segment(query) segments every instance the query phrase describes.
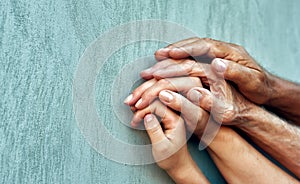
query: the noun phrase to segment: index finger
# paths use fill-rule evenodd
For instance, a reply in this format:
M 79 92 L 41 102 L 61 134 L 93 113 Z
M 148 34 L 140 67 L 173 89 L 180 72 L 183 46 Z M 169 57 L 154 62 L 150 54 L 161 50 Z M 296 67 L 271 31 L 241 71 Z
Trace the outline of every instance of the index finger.
M 217 58 L 215 57 L 221 58 L 225 58 L 229 53 L 237 51 L 228 43 L 219 41 L 208 38 L 199 38 L 193 42 L 187 43 L 177 48 L 171 48 L 169 52 L 169 57 L 176 59 L 180 59 L 185 58 L 192 56 L 192 57 L 201 56 L 205 56 L 209 58 Z
M 195 41 L 200 38 L 194 37 L 190 38 L 182 40 L 181 40 L 177 42 L 170 44 L 164 48 L 162 48 L 156 51 L 154 55 L 155 55 L 156 60 L 159 61 L 169 58 L 170 58 L 169 53 L 170 49 L 180 47 L 184 45 Z

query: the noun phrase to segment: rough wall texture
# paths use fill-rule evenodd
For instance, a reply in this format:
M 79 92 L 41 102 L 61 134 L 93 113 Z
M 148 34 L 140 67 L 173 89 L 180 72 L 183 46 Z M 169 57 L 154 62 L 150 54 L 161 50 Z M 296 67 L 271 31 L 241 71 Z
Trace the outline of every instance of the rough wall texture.
M 168 20 L 182 25 L 194 31 L 201 37 L 210 37 L 240 44 L 244 46 L 265 68 L 281 76 L 299 82 L 300 71 L 296 65 L 300 55 L 299 45 L 300 41 L 300 14 L 298 10 L 300 6 L 300 1 L 296 0 L 283 1 L 213 0 L 170 1 L 156 0 L 134 1 L 118 0 L 63 0 L 59 1 L 43 0 L 37 1 L 1 0 L 0 5 L 0 143 L 0 183 L 172 183 L 171 179 L 155 165 L 137 166 L 131 166 L 120 164 L 106 159 L 88 145 L 79 131 L 74 118 L 72 103 L 72 81 L 76 67 L 85 48 L 96 38 L 113 27 L 132 20 L 155 19 Z M 222 179 L 206 153 L 197 151 L 197 142 L 191 142 L 189 146 L 198 164 L 213 183 L 225 183 Z M 114 62 L 127 62 L 139 56 L 148 55 L 154 52 L 159 46 L 155 44 L 136 44 L 113 56 Z M 109 86 L 109 82 L 102 80 L 97 80 L 98 90 L 104 90 L 105 85 Z M 108 126 L 115 124 L 108 113 L 104 118 Z M 98 100 L 99 111 L 109 112 L 108 108 L 103 103 L 104 109 L 100 109 L 102 101 Z M 114 64 L 107 64 L 107 72 L 114 68 Z M 110 131 L 117 133 L 118 129 L 111 128 Z

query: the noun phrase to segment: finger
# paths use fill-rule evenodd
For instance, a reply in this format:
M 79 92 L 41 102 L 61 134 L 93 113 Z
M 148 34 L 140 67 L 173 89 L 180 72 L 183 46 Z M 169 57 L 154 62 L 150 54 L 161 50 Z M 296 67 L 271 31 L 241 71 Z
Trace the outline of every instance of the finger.
M 151 67 L 147 69 L 142 71 L 140 74 L 141 77 L 147 80 L 153 78 L 153 73 L 158 70 L 166 67 L 175 63 L 178 63 L 182 61 L 180 60 L 178 60 L 176 61 L 172 59 L 167 59 L 163 61 L 157 63 Z
M 133 91 L 132 94 L 131 94 L 127 97 L 126 98 L 124 101 L 124 103 L 130 106 L 134 105 L 138 99 L 139 99 L 146 89 L 147 89 L 154 85 L 157 81 L 156 79 L 153 79 L 145 82 Z
M 176 111 L 181 112 L 181 114 L 184 118 L 186 121 L 188 129 L 190 132 L 194 132 L 200 134 L 204 129 L 209 117 L 207 112 L 206 112 L 199 107 L 199 106 L 195 105 L 183 96 L 177 93 L 168 90 L 164 90 L 159 93 L 159 99 L 166 105 Z
M 160 91 L 167 89 L 173 91 L 187 93 L 190 88 L 195 87 L 202 87 L 201 80 L 197 77 L 180 77 L 176 78 L 171 78 L 159 80 L 159 81 L 145 91 L 135 105 L 136 108 L 140 109 L 144 108 L 150 104 L 158 95 Z
M 180 47 L 189 43 L 191 43 L 197 40 L 199 40 L 199 38 L 197 37 L 192 37 L 190 38 L 184 39 L 174 43 L 168 45 L 166 48 L 173 49 L 171 48 L 176 48 Z
M 224 77 L 224 78 L 233 82 L 239 86 L 245 86 L 246 83 L 249 86 L 254 85 L 259 79 L 259 71 L 255 70 L 232 61 L 217 58 L 212 61 L 212 70 L 220 77 Z
M 210 112 L 216 122 L 221 124 L 223 122 L 229 122 L 232 117 L 234 112 L 233 109 L 232 105 L 228 104 L 225 98 L 227 98 L 224 96 L 219 98 L 215 96 L 209 91 L 208 90 L 203 88 L 196 87 L 191 89 L 188 93 L 188 99 L 192 101 L 193 103 L 198 105 L 202 108 Z M 215 89 L 219 89 L 221 88 L 217 88 Z
M 155 52 L 155 57 L 157 61 L 159 61 L 169 58 L 169 52 L 171 48 L 181 47 L 181 46 L 186 44 L 189 43 L 193 42 L 198 39 L 200 38 L 192 37 L 194 38 L 190 38 L 179 41 L 169 45 L 167 47 L 160 49 Z
M 134 112 L 137 110 L 134 106 L 130 106 L 131 111 Z
M 150 138 L 152 144 L 157 143 L 162 141 L 166 139 L 166 137 L 161 126 L 159 122 L 155 116 L 156 115 L 151 114 L 147 114 L 144 119 L 144 124 L 147 132 Z
M 171 48 L 169 52 L 169 57 L 176 59 L 180 59 L 185 58 L 192 56 L 205 56 L 209 58 L 215 58 L 217 57 L 222 58 L 226 57 L 229 53 L 236 52 L 236 50 L 232 45 L 228 43 L 215 40 L 208 38 L 202 38 L 193 42 L 183 45 L 179 48 Z
M 164 90 L 159 93 L 159 99 L 166 105 L 174 110 L 182 113 L 182 115 L 184 115 L 188 116 L 188 119 L 191 120 L 198 119 L 199 116 L 198 116 L 194 114 L 198 114 L 198 112 L 201 109 L 195 105 L 188 100 L 186 98 L 179 94 L 171 91 L 169 90 Z M 190 113 L 192 112 L 197 112 L 197 113 Z
M 131 124 L 134 127 L 136 127 L 147 114 L 152 113 L 160 117 L 163 124 L 164 125 L 165 133 L 172 130 L 172 129 L 176 128 L 178 121 L 180 121 L 181 118 L 179 116 L 169 109 L 159 101 L 155 101 L 145 108 L 141 110 L 136 111 L 132 119 Z
M 196 87 L 197 88 L 192 88 L 187 94 L 187 98 L 194 104 L 195 104 L 199 106 L 205 110 L 210 112 L 213 104 L 213 97 L 212 93 L 208 90 L 204 88 L 200 88 Z
M 154 78 L 158 79 L 174 77 L 183 76 L 192 76 L 196 77 L 207 78 L 207 75 L 209 75 L 210 67 L 210 65 L 209 64 L 199 63 L 192 60 L 185 60 L 184 62 L 178 63 L 173 64 L 166 67 L 158 70 L 153 73 Z

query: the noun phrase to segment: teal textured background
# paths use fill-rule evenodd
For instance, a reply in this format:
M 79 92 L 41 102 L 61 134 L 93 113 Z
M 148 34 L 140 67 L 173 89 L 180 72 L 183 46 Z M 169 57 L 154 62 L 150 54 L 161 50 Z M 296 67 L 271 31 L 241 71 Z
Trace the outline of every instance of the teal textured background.
M 90 0 L 32 1 L 2 0 L 0 4 L 0 122 L 0 183 L 172 183 L 170 178 L 154 164 L 142 166 L 130 166 L 114 162 L 106 159 L 89 146 L 81 134 L 76 124 L 72 105 L 72 86 L 73 78 L 80 57 L 88 45 L 95 39 L 115 26 L 136 20 L 157 19 L 172 21 L 194 31 L 201 37 L 210 37 L 243 45 L 260 64 L 270 71 L 285 78 L 299 82 L 300 71 L 297 66 L 300 54 L 299 46 L 300 40 L 300 1 L 296 0 L 283 1 L 214 0 L 169 1 L 157 0 L 134 1 L 118 0 L 104 1 Z M 145 43 L 130 45 L 114 55 L 104 71 L 108 75 L 118 62 L 122 64 L 153 53 L 162 44 Z M 194 158 L 212 183 L 224 183 L 218 172 L 206 153 L 197 151 L 197 141 L 191 141 L 189 146 Z M 108 109 L 99 96 L 97 100 L 99 110 L 108 114 L 103 117 L 107 127 L 114 124 Z M 98 90 L 105 90 L 105 86 L 109 88 L 110 83 L 100 78 L 97 82 Z M 147 137 L 133 132 L 136 140 Z M 119 129 L 109 128 L 111 132 L 117 134 Z M 106 109 L 101 109 L 101 102 Z

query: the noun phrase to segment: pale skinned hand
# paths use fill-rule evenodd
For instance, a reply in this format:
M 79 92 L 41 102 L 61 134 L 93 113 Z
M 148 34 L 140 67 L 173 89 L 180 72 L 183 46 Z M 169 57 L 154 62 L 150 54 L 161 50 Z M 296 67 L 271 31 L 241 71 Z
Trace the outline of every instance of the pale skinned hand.
M 197 112 L 195 111 L 189 111 L 188 105 L 196 109 L 196 107 L 192 106 L 190 101 L 182 99 L 185 103 L 182 103 L 182 108 L 181 112 L 183 116 L 187 123 L 188 130 L 194 130 L 191 128 L 195 128 L 195 122 L 198 122 L 196 128 L 195 133 L 200 136 L 203 131 L 203 126 L 207 123 L 209 116 L 206 111 L 211 112 L 216 122 L 222 123 L 228 125 L 239 124 L 247 120 L 247 113 L 251 110 L 255 109 L 255 105 L 238 92 L 234 87 L 229 84 L 220 76 L 214 72 L 211 73 L 210 66 L 206 64 L 199 63 L 196 65 L 200 68 L 194 74 L 204 77 L 206 74 L 206 79 L 209 83 L 210 91 L 206 89 L 201 86 L 194 86 L 196 90 L 191 91 L 192 87 L 191 83 L 186 79 L 190 79 L 190 77 L 184 77 L 178 78 L 184 80 L 173 89 L 179 88 L 185 90 L 185 95 L 193 102 L 198 106 L 199 106 L 199 99 L 201 103 L 199 107 L 203 107 L 198 109 L 200 112 L 200 117 L 197 113 L 198 119 L 192 118 L 194 114 L 190 112 Z M 150 87 L 152 88 L 147 88 L 147 90 L 140 90 L 142 89 L 146 89 L 142 87 L 135 90 L 139 92 L 140 96 L 156 97 L 158 92 L 164 90 L 168 90 L 173 91 L 175 90 L 169 88 L 162 85 L 154 85 Z M 176 78 L 166 78 L 161 80 L 165 81 L 177 79 Z M 141 120 L 135 117 L 133 122 L 137 122 Z M 206 97 L 200 100 L 201 96 Z M 187 113 L 182 112 L 182 110 L 187 111 Z M 191 92 L 186 93 L 186 90 Z M 156 78 L 151 80 L 157 80 Z M 189 129 L 189 124 L 191 125 Z
M 150 138 L 151 139 L 153 156 L 155 160 L 160 167 L 165 170 L 169 170 L 179 166 L 177 165 L 182 165 L 181 160 L 183 160 L 188 154 L 186 143 L 186 134 L 183 119 L 177 115 L 172 111 L 165 106 L 159 101 L 155 101 L 148 106 L 148 107 L 136 112 L 144 121 L 145 127 Z M 155 115 L 161 118 L 164 129 L 161 126 Z
M 179 92 L 186 96 L 189 90 L 194 87 L 202 87 L 200 79 L 197 77 L 180 77 L 178 78 L 171 78 L 159 80 L 154 79 L 147 81 L 134 90 L 130 96 L 125 100 L 125 103 L 130 106 L 135 106 L 135 110 L 140 109 L 146 108 L 149 104 L 159 96 L 159 98 L 164 99 L 165 103 L 168 99 L 171 100 L 172 96 L 169 92 L 164 90 Z M 179 95 L 183 98 L 180 98 L 182 101 L 180 109 L 175 109 L 176 111 L 180 111 L 183 115 L 189 132 L 194 133 L 199 136 L 201 135 L 209 118 L 209 114 L 204 110 L 199 107 L 200 106 L 195 105 L 181 95 Z M 143 111 L 137 110 L 134 115 L 131 124 L 135 128 L 143 118 L 144 114 L 140 114 Z M 142 103 L 138 102 L 142 99 Z
M 149 79 L 154 77 L 159 78 L 163 78 L 186 75 L 195 76 L 200 72 L 203 72 L 203 68 L 197 64 L 197 61 L 209 60 L 213 60 L 212 62 L 212 70 L 216 72 L 218 75 L 222 76 L 226 79 L 235 83 L 242 94 L 255 103 L 260 104 L 265 104 L 267 105 L 273 93 L 271 86 L 272 80 L 272 76 L 263 70 L 247 52 L 243 47 L 234 44 L 228 43 L 206 38 L 190 38 L 170 45 L 165 48 L 158 50 L 155 54 L 156 59 L 160 61 L 155 65 L 147 70 L 145 70 L 140 74 L 144 78 Z M 224 60 L 214 60 L 216 58 L 220 58 Z M 196 61 L 190 58 L 192 57 L 196 58 Z M 176 61 L 180 61 L 177 64 Z
M 196 165 L 188 151 L 186 143 L 186 134 L 184 122 L 182 118 L 162 104 L 160 101 L 156 100 L 147 107 L 135 113 L 139 113 L 140 117 L 144 117 L 144 124 L 151 141 L 152 145 L 152 150 L 153 156 L 159 167 L 163 169 L 173 178 L 176 183 L 209 183 L 208 181 Z M 160 124 L 155 115 L 159 116 L 163 125 L 163 129 Z
M 167 89 L 185 94 L 193 87 L 202 87 L 201 80 L 197 77 L 179 77 L 175 78 L 171 78 L 159 80 L 155 79 L 150 80 L 145 82 L 134 90 L 131 95 L 130 95 L 125 99 L 124 103 L 125 103 L 130 106 L 134 106 L 138 109 L 142 109 L 149 105 L 158 95 L 161 90 L 166 89 Z
M 202 142 L 208 145 L 208 150 L 210 155 L 213 159 L 228 183 L 250 183 L 248 182 L 257 183 L 257 182 L 264 183 L 298 183 L 298 182 L 272 163 L 249 144 L 233 130 L 227 127 L 222 126 L 217 134 L 214 134 L 214 131 L 207 131 L 203 134 L 208 134 L 212 133 L 215 135 L 204 137 L 200 137 Z M 159 95 L 159 100 L 169 108 L 175 111 L 180 111 L 188 100 L 181 95 L 175 92 L 167 90 L 162 90 Z M 193 104 L 186 106 L 186 111 L 182 111 L 181 116 L 186 117 L 193 116 L 198 112 L 194 110 Z M 210 107 L 211 101 L 210 96 L 204 95 L 200 101 L 200 105 L 210 110 L 211 106 Z M 210 124 L 216 127 L 210 127 L 217 129 L 218 125 L 210 119 L 209 125 Z M 194 89 L 187 94 L 190 96 Z M 232 118 L 225 121 L 232 121 Z M 194 176 L 189 174 L 190 178 Z M 295 156 L 293 160 L 297 160 Z M 182 183 L 190 183 L 186 181 Z M 192 99 L 195 97 L 188 97 Z M 281 158 L 285 156 L 280 155 Z M 233 120 L 237 122 L 237 119 Z

